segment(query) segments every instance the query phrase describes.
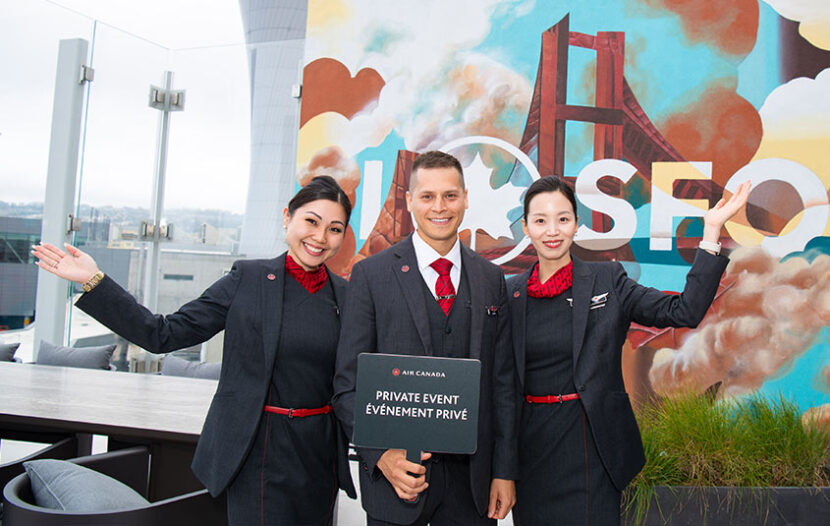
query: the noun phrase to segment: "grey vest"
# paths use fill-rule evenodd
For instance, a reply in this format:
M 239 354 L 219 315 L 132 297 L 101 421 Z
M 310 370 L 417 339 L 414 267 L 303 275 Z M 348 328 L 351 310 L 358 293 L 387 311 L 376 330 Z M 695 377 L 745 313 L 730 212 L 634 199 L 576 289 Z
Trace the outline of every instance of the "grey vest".
M 430 335 L 434 356 L 438 357 L 459 358 L 468 358 L 469 354 L 471 318 L 471 306 L 468 282 L 465 273 L 462 271 L 459 287 L 449 315 L 446 316 L 424 281 L 422 291 L 423 289 L 429 319 Z

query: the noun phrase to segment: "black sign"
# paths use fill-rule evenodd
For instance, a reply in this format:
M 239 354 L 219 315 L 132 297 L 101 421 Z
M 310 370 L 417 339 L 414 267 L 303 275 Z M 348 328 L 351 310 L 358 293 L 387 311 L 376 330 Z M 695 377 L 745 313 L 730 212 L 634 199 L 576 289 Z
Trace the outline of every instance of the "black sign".
M 481 365 L 478 360 L 411 356 L 371 353 L 361 353 L 358 358 L 354 431 L 354 442 L 357 446 L 384 449 L 405 449 L 409 460 L 420 464 L 420 451 L 468 454 L 475 453 L 477 446 L 477 429 Z

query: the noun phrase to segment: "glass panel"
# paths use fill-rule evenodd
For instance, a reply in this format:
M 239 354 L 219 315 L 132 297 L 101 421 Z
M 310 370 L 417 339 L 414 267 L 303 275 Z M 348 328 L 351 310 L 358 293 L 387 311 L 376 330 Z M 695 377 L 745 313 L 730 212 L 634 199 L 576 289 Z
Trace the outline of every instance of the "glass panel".
M 5 2 L 0 19 L 0 49 L 4 50 L 2 60 L 4 72 L 0 77 L 0 201 L 0 332 L 0 341 L 21 344 L 14 356 L 23 361 L 32 361 L 32 345 L 37 276 L 37 270 L 29 254 L 29 244 L 40 241 L 41 221 L 50 143 L 52 111 L 59 40 L 71 38 L 92 39 L 93 23 L 91 19 L 50 3 L 35 0 L 24 2 Z
M 108 25 L 97 23 L 91 63 L 95 70 L 95 81 L 91 84 L 81 159 L 77 216 L 82 219 L 82 230 L 76 234 L 75 245 L 93 256 L 102 270 L 136 297 L 142 299 L 143 276 L 141 271 L 143 248 L 138 238 L 141 222 L 150 218 L 149 210 L 153 185 L 159 112 L 148 105 L 150 84 L 159 85 L 162 72 L 169 67 L 169 49 Z M 129 369 L 127 343 L 73 306 L 70 317 L 69 342 L 75 346 L 83 346 L 119 343 L 112 360 L 120 371 Z M 76 297 L 83 291 L 75 286 Z
M 171 312 L 195 297 L 230 270 L 233 261 L 239 258 L 238 249 L 248 183 L 250 142 L 250 110 L 248 72 L 245 47 L 241 44 L 179 51 L 172 53 L 172 69 L 174 73 L 174 90 L 185 90 L 185 110 L 171 114 L 169 151 L 165 198 L 165 217 L 173 227 L 173 239 L 162 244 L 158 305 L 159 312 Z M 221 361 L 222 333 L 203 345 L 178 352 L 180 356 L 194 360 Z
M 0 77 L 0 179 L 3 188 L 0 217 L 13 217 L 17 223 L 1 220 L 0 269 L 12 264 L 31 273 L 31 279 L 0 279 L 1 297 L 8 298 L 11 283 L 26 285 L 20 295 L 30 295 L 28 316 L 6 317 L 0 311 L 0 326 L 32 321 L 37 271 L 29 257 L 28 244 L 39 241 L 50 133 L 58 41 L 63 38 L 83 38 L 90 42 L 90 60 L 95 72 L 86 107 L 79 172 L 76 215 L 83 221 L 74 244 L 93 255 L 102 270 L 143 301 L 146 243 L 141 237 L 141 223 L 150 219 L 160 111 L 148 106 L 150 85 L 162 86 L 164 70 L 174 71 L 174 89 L 186 89 L 185 110 L 171 114 L 163 220 L 173 225 L 171 240 L 163 242 L 159 278 L 159 312 L 171 313 L 228 271 L 237 255 L 248 184 L 250 148 L 249 71 L 240 18 L 226 17 L 222 30 L 204 32 L 189 43 L 179 31 L 161 44 L 161 33 L 147 33 L 100 22 L 49 2 L 36 0 L 7 5 L 0 20 L 0 45 L 15 52 L 3 57 L 9 74 Z M 82 346 L 118 341 L 108 330 L 73 307 L 68 319 L 70 344 Z M 130 368 L 125 344 L 115 357 L 120 370 Z M 133 369 L 155 368 L 137 353 Z M 200 357 L 216 361 L 221 355 L 221 343 L 210 352 Z M 226 14 L 239 9 L 236 3 L 216 9 Z M 166 45 L 199 47 L 171 51 Z M 31 335 L 24 356 L 31 357 Z M 16 341 L 4 334 L 1 341 Z

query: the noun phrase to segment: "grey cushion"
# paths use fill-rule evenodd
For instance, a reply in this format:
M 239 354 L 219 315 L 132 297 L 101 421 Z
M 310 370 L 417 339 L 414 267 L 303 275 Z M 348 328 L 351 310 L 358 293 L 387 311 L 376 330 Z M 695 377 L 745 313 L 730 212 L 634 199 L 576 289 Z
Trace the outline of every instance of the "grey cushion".
M 141 508 L 151 504 L 130 487 L 112 478 L 82 466 L 61 460 L 44 459 L 25 462 L 23 464 L 29 478 L 36 505 L 45 508 L 74 512 L 96 513 Z
M 110 359 L 116 347 L 116 344 L 94 347 L 73 348 L 54 345 L 45 341 L 41 341 L 37 358 L 37 363 L 44 365 L 55 365 L 73 367 L 96 369 L 110 369 Z
M 14 361 L 14 354 L 21 343 L 0 343 L 0 361 L 10 362 Z
M 201 363 L 187 360 L 171 355 L 166 355 L 163 361 L 161 372 L 164 375 L 214 379 L 219 379 L 221 368 L 221 363 Z

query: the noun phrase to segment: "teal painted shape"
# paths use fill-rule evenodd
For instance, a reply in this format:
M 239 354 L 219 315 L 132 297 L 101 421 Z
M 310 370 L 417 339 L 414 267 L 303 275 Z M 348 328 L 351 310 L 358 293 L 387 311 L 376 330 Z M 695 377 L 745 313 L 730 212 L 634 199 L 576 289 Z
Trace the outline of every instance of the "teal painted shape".
M 738 78 L 737 93 L 750 102 L 756 109 L 760 109 L 768 96 L 781 82 L 779 27 L 780 18 L 773 8 L 763 1 L 759 1 L 759 24 L 756 43 L 752 51 L 738 67 Z
M 366 161 L 379 161 L 383 162 L 382 171 L 381 207 L 387 196 L 393 180 L 398 151 L 405 149 L 404 139 L 393 130 L 379 146 L 365 149 L 356 155 L 355 159 L 361 171 L 361 181 L 356 190 L 356 197 L 350 222 L 352 229 L 355 233 L 356 243 L 356 252 L 361 249 L 371 231 L 364 232 L 360 231 L 360 221 L 363 205 L 363 169 Z
M 572 0 L 557 2 L 537 2 L 531 11 L 517 16 L 515 9 L 497 9 L 491 18 L 491 31 L 473 51 L 492 57 L 524 76 L 532 86 L 535 81 L 539 62 L 542 33 L 569 14 L 571 31 L 595 35 L 598 31 L 621 31 L 625 33 L 626 58 L 625 75 L 643 109 L 652 121 L 658 124 L 670 115 L 685 107 L 713 82 L 735 82 L 737 78 L 736 57 L 722 53 L 714 46 L 700 42 L 690 42 L 685 36 L 680 17 L 670 11 L 616 0 Z M 587 88 L 590 72 L 597 55 L 592 51 L 570 47 L 567 101 L 577 104 L 592 104 L 593 88 Z M 570 122 L 567 143 L 573 139 L 579 140 L 580 133 L 572 134 Z M 579 167 L 586 165 L 583 159 L 565 160 Z M 577 173 L 566 168 L 568 175 Z
M 816 237 L 807 243 L 804 251 L 790 254 L 781 259 L 781 261 L 785 261 L 791 258 L 796 257 L 802 258 L 812 263 L 815 258 L 821 255 L 830 255 L 830 238 L 826 237 Z
M 811 407 L 830 403 L 830 395 L 827 391 L 827 386 L 821 387 L 823 369 L 830 366 L 830 327 L 825 327 L 819 332 L 814 344 L 791 363 L 783 368 L 772 378 L 766 381 L 759 390 L 759 394 L 770 397 L 776 396 L 780 393 L 786 398 L 796 403 L 802 413 Z

